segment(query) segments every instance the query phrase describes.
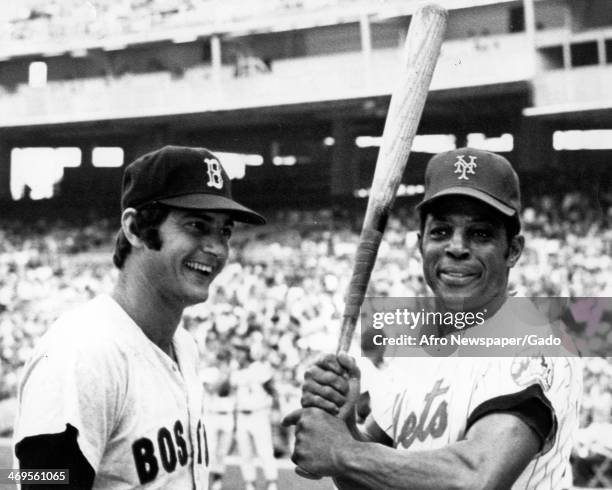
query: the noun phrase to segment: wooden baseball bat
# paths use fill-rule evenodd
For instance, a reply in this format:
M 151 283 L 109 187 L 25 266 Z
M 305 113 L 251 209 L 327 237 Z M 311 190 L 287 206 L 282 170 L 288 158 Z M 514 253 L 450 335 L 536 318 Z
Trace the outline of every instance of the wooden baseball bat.
M 347 294 L 340 336 L 336 352 L 348 351 L 373 267 L 375 263 L 378 250 L 386 225 L 419 123 L 439 53 L 447 22 L 447 11 L 438 5 L 428 4 L 418 9 L 412 18 L 405 44 L 402 63 L 403 68 L 398 85 L 393 92 L 384 128 L 368 204 L 357 251 L 352 275 Z M 295 472 L 305 478 L 320 479 L 297 466 Z
M 368 203 L 357 251 L 352 275 L 345 302 L 345 307 L 337 352 L 349 350 L 355 327 L 390 211 L 393 205 L 423 110 L 446 28 L 448 13 L 444 8 L 434 4 L 427 4 L 417 10 L 411 20 L 404 50 L 402 63 L 403 71 L 392 95 L 384 128 Z

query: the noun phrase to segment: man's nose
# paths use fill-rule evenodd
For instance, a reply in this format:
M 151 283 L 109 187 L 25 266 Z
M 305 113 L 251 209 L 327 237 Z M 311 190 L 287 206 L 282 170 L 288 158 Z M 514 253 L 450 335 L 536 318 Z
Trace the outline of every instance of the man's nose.
M 227 260 L 229 247 L 228 248 L 227 240 L 219 234 L 212 233 L 202 239 L 202 249 L 206 252 L 216 256 L 218 258 L 223 260 Z
M 464 234 L 461 230 L 454 230 L 446 248 L 446 253 L 456 259 L 464 259 L 469 257 L 469 251 Z

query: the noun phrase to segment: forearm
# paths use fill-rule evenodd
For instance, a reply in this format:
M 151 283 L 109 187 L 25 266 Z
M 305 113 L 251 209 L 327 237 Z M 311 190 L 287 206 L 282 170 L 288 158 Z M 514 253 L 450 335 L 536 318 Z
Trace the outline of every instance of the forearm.
M 428 451 L 401 451 L 376 443 L 355 441 L 355 443 L 343 448 L 339 448 L 338 463 L 340 467 L 340 476 L 334 480 L 340 489 L 353 489 L 364 488 L 388 490 L 403 489 L 417 490 L 422 489 L 447 489 L 478 488 L 475 464 L 470 458 L 461 454 L 471 449 L 460 447 L 468 443 L 458 443 L 438 450 Z

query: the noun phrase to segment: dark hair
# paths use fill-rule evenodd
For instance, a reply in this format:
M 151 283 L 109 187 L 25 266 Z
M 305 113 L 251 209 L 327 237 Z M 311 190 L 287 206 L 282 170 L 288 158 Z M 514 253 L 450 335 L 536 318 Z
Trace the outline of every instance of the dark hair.
M 160 250 L 162 243 L 159 234 L 159 227 L 167 217 L 171 208 L 160 204 L 148 204 L 141 208 L 137 209 L 131 229 L 131 231 L 141 239 L 149 249 Z M 132 247 L 121 228 L 117 235 L 113 257 L 113 262 L 116 267 L 120 269 L 122 268 L 128 255 L 130 254 Z

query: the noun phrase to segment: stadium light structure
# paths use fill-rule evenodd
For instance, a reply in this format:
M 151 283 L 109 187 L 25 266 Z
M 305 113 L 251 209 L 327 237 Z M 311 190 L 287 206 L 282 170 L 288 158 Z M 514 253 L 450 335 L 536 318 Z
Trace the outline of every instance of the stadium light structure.
M 483 133 L 470 133 L 467 137 L 467 146 L 484 150 L 495 152 L 509 152 L 513 150 L 514 146 L 514 138 L 512 134 L 506 133 L 503 134 L 498 137 L 488 137 Z
M 589 150 L 603 150 L 612 149 L 612 130 L 608 129 L 599 129 L 597 130 L 580 130 L 554 131 L 552 144 L 555 151 L 559 151 L 568 150 L 566 151 Z
M 417 152 L 435 154 L 444 151 L 452 150 L 456 148 L 456 137 L 451 134 L 433 134 L 429 135 L 418 135 L 414 138 L 412 146 L 412 151 Z M 355 138 L 355 145 L 360 148 L 380 147 L 381 137 L 377 136 L 370 136 L 362 135 Z
M 247 166 L 255 166 L 255 167 L 263 165 L 264 159 L 262 155 L 256 154 L 248 154 L 217 151 L 212 151 L 219 159 L 231 179 L 241 179 L 245 177 Z

